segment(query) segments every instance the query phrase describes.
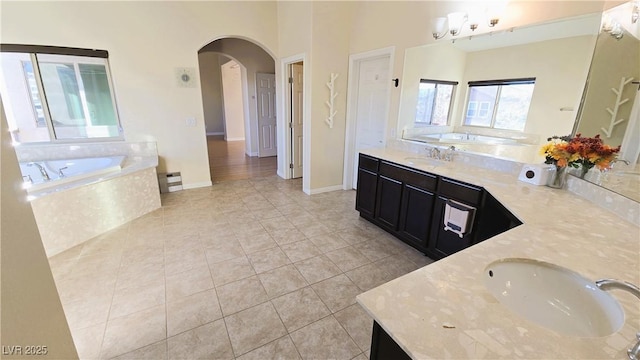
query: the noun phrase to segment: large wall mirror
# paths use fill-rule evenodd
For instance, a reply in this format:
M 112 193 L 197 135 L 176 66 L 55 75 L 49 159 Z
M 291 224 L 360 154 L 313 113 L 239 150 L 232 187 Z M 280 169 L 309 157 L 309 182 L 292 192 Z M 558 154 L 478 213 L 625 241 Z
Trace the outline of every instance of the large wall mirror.
M 461 143 L 455 146 L 463 150 L 483 152 L 528 163 L 541 163 L 545 160 L 538 152 L 540 145 L 553 135 L 564 135 L 580 131 L 586 136 L 594 136 L 588 115 L 592 113 L 591 106 L 608 106 L 591 104 L 590 97 L 600 97 L 589 92 L 599 78 L 610 78 L 617 84 L 623 75 L 610 75 L 612 67 L 618 69 L 615 56 L 605 56 L 607 65 L 601 66 L 595 63 L 600 57 L 601 37 L 610 37 L 625 55 L 621 56 L 634 65 L 637 73 L 624 75 L 638 81 L 639 55 L 636 38 L 629 33 L 617 40 L 608 33 L 601 34 L 602 13 L 593 13 L 474 37 L 438 42 L 406 50 L 398 122 L 398 135 L 405 139 L 431 142 L 436 134 L 449 133 L 459 136 Z M 488 127 L 466 126 L 464 118 L 470 115 L 468 85 L 474 81 L 535 78 L 535 88 L 531 97 L 526 122 L 521 131 Z M 447 126 L 424 125 L 424 119 L 416 121 L 421 80 L 430 80 L 456 82 Z M 606 144 L 634 143 L 624 138 L 631 114 L 629 110 L 625 123 L 615 127 L 615 140 L 603 137 Z M 599 183 L 633 198 L 619 182 Z M 635 175 L 635 193 L 640 192 L 640 176 Z M 601 116 L 602 124 L 596 127 L 608 127 L 608 120 Z M 631 17 L 630 4 L 623 4 L 627 13 Z M 478 137 L 478 141 L 468 134 L 490 135 Z M 631 109 L 633 98 L 624 105 Z M 608 49 L 602 49 L 607 55 L 612 54 Z M 444 135 L 439 135 L 439 142 L 444 141 Z M 629 84 L 627 90 L 638 86 Z M 587 79 L 591 81 L 586 91 Z

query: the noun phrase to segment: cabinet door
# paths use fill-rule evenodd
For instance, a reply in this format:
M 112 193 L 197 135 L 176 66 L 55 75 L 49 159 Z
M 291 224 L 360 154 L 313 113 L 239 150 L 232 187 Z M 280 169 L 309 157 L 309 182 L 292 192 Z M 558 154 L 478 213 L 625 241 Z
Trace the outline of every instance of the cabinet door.
M 429 243 L 428 248 L 429 255 L 440 259 L 471 246 L 473 243 L 474 233 L 475 229 L 461 238 L 455 233 L 444 230 L 444 218 L 445 206 L 447 199 L 439 195 L 436 200 L 433 214 L 432 233 Z M 478 215 L 478 210 L 476 210 L 476 220 Z
M 377 196 L 375 217 L 379 224 L 390 230 L 397 231 L 400 215 L 400 208 L 402 192 L 402 182 L 381 175 L 378 177 Z
M 415 247 L 422 251 L 426 250 L 431 228 L 435 195 L 430 192 L 407 184 L 403 187 L 399 231 L 403 239 Z
M 361 215 L 365 215 L 369 217 L 373 218 L 375 209 L 377 182 L 377 174 L 360 168 L 358 170 L 356 202 L 356 210 L 360 211 Z

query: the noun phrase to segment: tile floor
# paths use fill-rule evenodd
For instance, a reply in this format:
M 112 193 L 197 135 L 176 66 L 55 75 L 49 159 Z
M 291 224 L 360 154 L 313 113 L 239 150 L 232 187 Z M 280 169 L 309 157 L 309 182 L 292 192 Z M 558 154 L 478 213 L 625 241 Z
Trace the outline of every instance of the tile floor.
M 63 305 L 79 354 L 82 359 L 326 359 L 367 359 L 369 354 L 372 320 L 354 300 L 358 294 L 427 264 L 432 261 L 359 217 L 354 209 L 355 191 L 338 191 L 310 196 L 302 193 L 300 180 L 284 180 L 272 177 L 217 183 L 210 187 L 163 195 L 161 209 L 51 258 L 50 262 Z

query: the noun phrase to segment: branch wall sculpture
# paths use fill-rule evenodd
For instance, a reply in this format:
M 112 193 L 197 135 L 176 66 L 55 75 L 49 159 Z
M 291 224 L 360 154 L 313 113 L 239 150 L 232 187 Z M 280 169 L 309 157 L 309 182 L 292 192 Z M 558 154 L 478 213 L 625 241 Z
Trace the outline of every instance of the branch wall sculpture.
M 329 109 L 329 115 L 327 119 L 325 119 L 325 123 L 331 128 L 333 127 L 333 121 L 335 116 L 337 112 L 334 108 L 334 99 L 339 95 L 335 90 L 335 81 L 338 76 L 338 73 L 331 73 L 330 78 L 330 82 L 326 83 L 326 84 L 330 91 L 330 95 L 329 100 L 325 102 Z
M 610 89 L 617 95 L 616 100 L 613 109 L 607 107 L 606 110 L 611 116 L 610 123 L 608 128 L 601 128 L 601 129 L 608 139 L 610 138 L 613 132 L 614 127 L 625 121 L 623 118 L 617 119 L 618 109 L 619 111 L 620 106 L 627 102 L 629 98 L 622 99 L 622 94 L 625 86 L 633 80 L 633 77 L 626 79 L 623 76 L 618 89 L 612 88 Z

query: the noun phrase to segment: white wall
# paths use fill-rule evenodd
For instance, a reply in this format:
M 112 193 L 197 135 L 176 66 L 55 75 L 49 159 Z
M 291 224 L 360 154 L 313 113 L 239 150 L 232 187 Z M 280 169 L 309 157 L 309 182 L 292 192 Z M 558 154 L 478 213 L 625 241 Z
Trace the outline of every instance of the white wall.
M 239 64 L 234 61 L 229 61 L 221 66 L 222 77 L 225 120 L 225 140 L 232 141 L 245 140 L 245 118 L 243 102 L 242 83 L 242 70 Z
M 539 135 L 543 143 L 549 136 L 570 134 L 576 119 L 576 114 L 583 91 L 593 52 L 595 36 L 583 36 L 538 42 L 529 44 L 468 53 L 465 71 L 460 87 L 465 89 L 468 81 L 535 77 L 536 81 L 524 132 Z M 457 99 L 454 125 L 462 125 L 462 116 L 465 105 L 465 91 Z M 561 108 L 573 108 L 575 111 L 560 111 Z
M 159 172 L 181 171 L 185 188 L 211 184 L 208 163 L 200 82 L 193 88 L 178 88 L 174 73 L 176 67 L 198 68 L 198 50 L 215 39 L 232 35 L 250 38 L 261 44 L 273 53 L 277 53 L 277 5 L 273 2 L 101 2 L 6 2 L 2 1 L 0 39 L 2 43 L 14 43 L 92 48 L 108 50 L 115 91 L 126 140 L 131 141 L 157 141 L 161 160 Z M 196 117 L 196 127 L 186 127 L 185 122 L 188 117 Z
M 224 134 L 224 116 L 223 112 L 220 63 L 220 55 L 212 52 L 200 52 L 198 56 L 199 71 L 200 75 L 203 104 L 203 111 L 206 130 L 207 134 Z
M 463 76 L 466 63 L 466 53 L 458 48 L 452 46 L 448 43 L 433 44 L 407 49 L 405 58 L 403 75 L 401 79 L 401 90 L 400 105 L 398 117 L 398 137 L 402 136 L 402 131 L 406 128 L 413 128 L 416 112 L 419 85 L 420 79 L 452 81 L 461 81 Z M 461 94 L 463 86 L 459 83 L 456 94 Z
M 22 179 L 15 153 L 11 145 L 5 114 L 0 101 L 0 114 L 1 144 L 0 153 L 2 168 L 0 175 L 0 235 L 0 270 L 2 277 L 0 288 L 0 311 L 1 315 L 0 330 L 3 349 L 3 358 L 25 358 L 21 356 L 6 356 L 11 346 L 42 345 L 47 346 L 48 355 L 34 357 L 53 359 L 77 359 L 78 357 L 58 294 L 30 204 L 26 200 L 26 192 L 21 188 Z

